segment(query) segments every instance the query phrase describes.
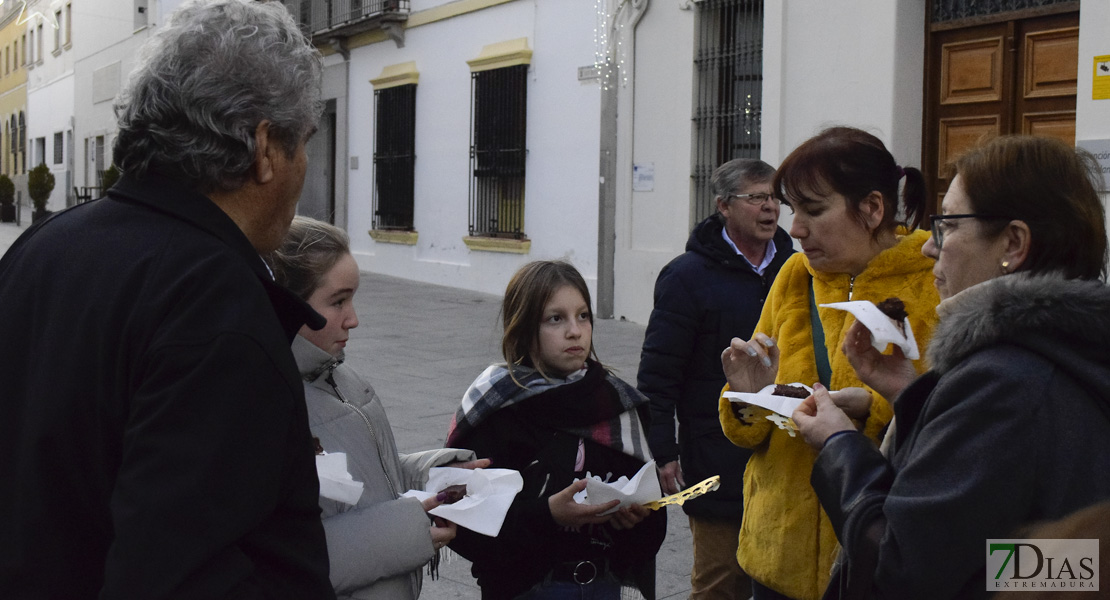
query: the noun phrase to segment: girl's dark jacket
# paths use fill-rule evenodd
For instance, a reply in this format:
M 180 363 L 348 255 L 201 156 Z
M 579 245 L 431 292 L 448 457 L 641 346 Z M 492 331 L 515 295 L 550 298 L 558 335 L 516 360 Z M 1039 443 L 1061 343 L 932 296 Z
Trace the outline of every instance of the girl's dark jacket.
M 557 525 L 550 514 L 548 498 L 584 476 L 587 471 L 596 476 L 631 477 L 645 464 L 631 455 L 585 439 L 585 469 L 574 471 L 579 438 L 563 429 L 597 421 L 593 415 L 580 412 L 592 406 L 613 405 L 617 393 L 600 364 L 591 361 L 585 378 L 564 384 L 493 412 L 462 438 L 448 438 L 453 446 L 474 450 L 477 456 L 491 459 L 492 467 L 519 470 L 525 485 L 512 504 L 497 538 L 481 535 L 461 527 L 450 548 L 473 562 L 472 572 L 481 588 L 483 600 L 505 600 L 516 597 L 544 579 L 555 564 L 587 560 L 606 562 L 623 582 L 636 585 L 648 600 L 654 598 L 654 558 L 666 534 L 666 510 L 658 510 L 629 530 L 617 530 L 607 524 L 583 527 L 578 532 Z M 647 410 L 639 410 L 642 422 Z
M 909 386 L 894 403 L 897 430 L 893 454 L 888 462 L 863 435 L 853 433 L 832 437 L 817 458 L 811 480 L 852 565 L 834 577 L 825 597 L 924 598 L 928 599 L 987 597 L 986 549 L 987 539 L 1021 538 L 1018 529 L 1034 522 L 1060 518 L 1110 496 L 1110 300 L 1110 290 L 1100 282 L 1068 280 L 1055 276 L 1006 275 L 977 285 L 940 304 L 941 319 L 927 353 L 932 369 Z
M 664 267 L 656 280 L 654 306 L 647 325 L 636 387 L 650 399 L 652 425 L 648 436 L 651 449 L 659 466 L 680 457 L 688 486 L 714 475 L 722 476 L 719 490 L 683 504 L 683 510 L 693 516 L 725 518 L 739 521 L 743 512 L 742 488 L 743 469 L 736 466 L 745 464 L 752 451 L 734 445 L 722 433 L 718 412 L 718 399 L 725 381 L 720 356 L 733 337 L 750 338 L 761 313 L 763 302 L 784 261 L 794 252 L 790 236 L 779 227 L 773 239 L 777 254 L 761 276 L 722 239 L 723 219 L 717 212 L 697 225 L 686 244 L 686 251 Z M 677 444 L 675 434 L 676 415 L 678 423 Z

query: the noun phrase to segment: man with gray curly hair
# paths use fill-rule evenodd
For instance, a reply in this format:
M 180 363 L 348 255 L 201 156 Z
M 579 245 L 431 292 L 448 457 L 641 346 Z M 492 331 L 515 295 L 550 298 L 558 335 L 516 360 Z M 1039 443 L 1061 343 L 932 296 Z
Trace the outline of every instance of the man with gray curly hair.
M 321 58 L 281 4 L 234 0 L 204 0 L 184 5 L 150 41 L 116 106 L 119 128 L 113 158 L 124 174 L 106 198 L 64 210 L 26 231 L 0 262 L 0 383 L 0 413 L 0 515 L 0 598 L 334 598 L 318 504 L 318 485 L 302 385 L 288 344 L 303 324 L 319 329 L 325 321 L 296 296 L 275 284 L 259 254 L 278 247 L 293 217 L 306 169 L 305 145 L 320 115 Z

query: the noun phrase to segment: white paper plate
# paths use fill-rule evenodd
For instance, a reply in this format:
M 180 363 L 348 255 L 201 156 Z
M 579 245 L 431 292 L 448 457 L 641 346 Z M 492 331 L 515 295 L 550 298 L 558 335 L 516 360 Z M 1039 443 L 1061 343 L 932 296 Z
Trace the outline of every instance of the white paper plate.
M 832 308 L 849 312 L 871 332 L 872 345 L 880 352 L 884 352 L 890 344 L 895 344 L 901 348 L 905 356 L 911 360 L 919 360 L 920 354 L 908 318 L 904 319 L 905 335 L 897 326 L 895 321 L 887 316 L 870 301 L 851 301 L 844 302 L 821 304 L 821 307 Z
M 724 392 L 723 396 L 731 402 L 741 402 L 756 405 L 788 418 L 804 399 L 773 395 L 776 386 L 772 384 L 755 393 L 735 392 Z M 812 393 L 811 387 L 798 383 L 794 383 L 789 385 L 802 387 Z

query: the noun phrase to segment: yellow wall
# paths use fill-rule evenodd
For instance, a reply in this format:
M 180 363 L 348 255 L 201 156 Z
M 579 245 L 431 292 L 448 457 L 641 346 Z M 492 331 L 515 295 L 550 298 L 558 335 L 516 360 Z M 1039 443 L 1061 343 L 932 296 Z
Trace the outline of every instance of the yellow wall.
M 11 118 L 14 114 L 17 119 L 20 112 L 24 112 L 24 123 L 27 124 L 27 71 L 24 63 L 26 59 L 24 46 L 26 26 L 17 24 L 20 11 L 10 9 L 8 5 L 17 3 L 6 3 L 2 8 L 12 10 L 2 17 L 0 26 L 0 137 L 0 171 L 10 176 L 26 172 L 25 153 L 15 156 L 11 154 L 10 129 Z

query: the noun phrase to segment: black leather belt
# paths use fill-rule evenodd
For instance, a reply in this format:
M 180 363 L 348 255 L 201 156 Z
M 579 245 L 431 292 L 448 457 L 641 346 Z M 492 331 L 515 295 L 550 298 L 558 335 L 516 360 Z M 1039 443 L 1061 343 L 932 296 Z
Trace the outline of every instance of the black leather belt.
M 553 567 L 550 574 L 550 580 L 572 582 L 581 585 L 587 585 L 608 573 L 608 566 L 603 562 L 596 562 L 587 560 L 571 561 L 557 564 Z

